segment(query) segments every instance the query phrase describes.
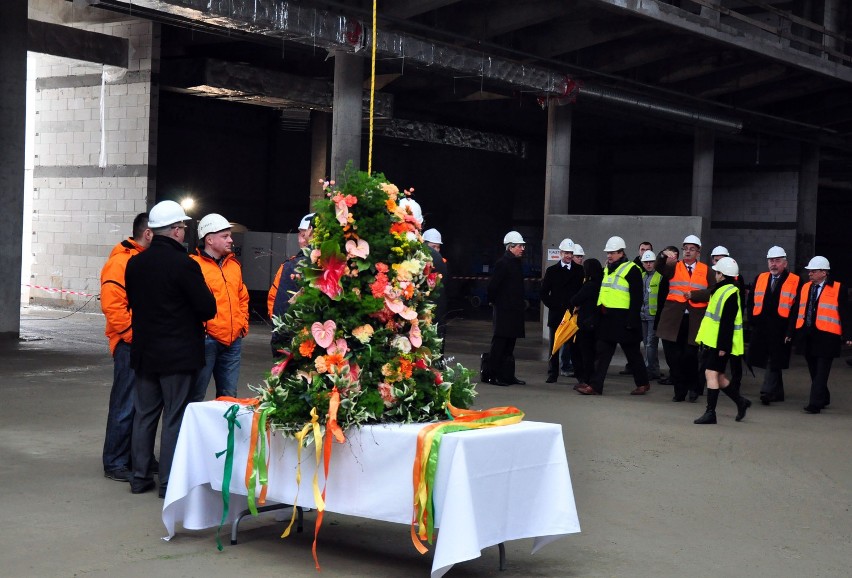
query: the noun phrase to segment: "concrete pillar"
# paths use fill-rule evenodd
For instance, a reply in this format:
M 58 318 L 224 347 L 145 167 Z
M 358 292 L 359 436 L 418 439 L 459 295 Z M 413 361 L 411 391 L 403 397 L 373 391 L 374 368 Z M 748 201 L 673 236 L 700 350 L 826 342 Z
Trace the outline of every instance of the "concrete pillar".
M 691 214 L 702 218 L 702 232 L 708 229 L 712 214 L 713 176 L 714 166 L 715 136 L 712 130 L 704 128 L 696 128 L 694 143 L 693 176 L 691 210 Z
M 0 338 L 18 339 L 20 331 L 21 278 L 26 128 L 27 44 L 28 0 L 6 0 L 0 4 L 0 70 L 0 208 L 0 246 L 5 247 L 0 253 L 0 269 L 6 273 L 0 277 Z
M 717 24 L 720 22 L 720 14 L 719 10 L 703 5 L 702 5 L 700 9 L 700 16 Z M 711 4 L 717 7 L 721 6 L 721 0 L 709 0 Z
M 364 60 L 360 57 L 341 51 L 335 51 L 335 58 L 331 156 L 331 178 L 339 180 L 347 164 L 350 160 L 354 169 L 360 169 L 363 87 L 363 72 Z
M 317 200 L 322 198 L 324 193 L 321 181 L 329 177 L 328 164 L 328 138 L 329 114 L 321 111 L 311 111 L 311 157 L 310 180 L 310 207 Z
M 837 33 L 840 29 L 841 18 L 840 7 L 840 0 L 825 0 L 823 19 L 823 26 L 827 31 Z M 827 35 L 823 35 L 823 46 L 842 53 L 842 45 L 840 39 L 836 37 Z M 821 58 L 825 59 L 838 60 L 834 57 L 830 57 L 827 53 L 823 53 Z
M 797 203 L 797 216 L 795 270 L 801 269 L 815 253 L 815 239 L 817 224 L 817 208 L 820 150 L 818 145 L 807 143 L 803 145 L 801 165 L 799 176 Z

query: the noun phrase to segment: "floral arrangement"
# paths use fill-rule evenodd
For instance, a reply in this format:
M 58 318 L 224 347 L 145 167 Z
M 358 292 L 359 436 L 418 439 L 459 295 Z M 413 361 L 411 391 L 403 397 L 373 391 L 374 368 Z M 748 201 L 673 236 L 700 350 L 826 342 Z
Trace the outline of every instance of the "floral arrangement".
M 254 388 L 259 399 L 258 411 L 267 410 L 268 424 L 293 436 L 316 415 L 322 425 L 333 419 L 342 429 L 374 422 L 428 422 L 447 418 L 447 403 L 459 408 L 469 408 L 475 395 L 470 371 L 460 365 L 445 367 L 440 357 L 440 343 L 432 317 L 434 306 L 429 297 L 442 281 L 432 266 L 431 255 L 420 234 L 420 224 L 402 200 L 411 196 L 413 189 L 401 192 L 382 175 L 348 171 L 339 190 L 333 181 L 325 183 L 325 198 L 316 202 L 312 242 L 303 251 L 306 257 L 295 271 L 299 288 L 283 318 L 274 318 L 276 332 L 285 336 L 280 360 L 275 363 L 262 386 Z M 329 417 L 329 406 L 337 414 Z

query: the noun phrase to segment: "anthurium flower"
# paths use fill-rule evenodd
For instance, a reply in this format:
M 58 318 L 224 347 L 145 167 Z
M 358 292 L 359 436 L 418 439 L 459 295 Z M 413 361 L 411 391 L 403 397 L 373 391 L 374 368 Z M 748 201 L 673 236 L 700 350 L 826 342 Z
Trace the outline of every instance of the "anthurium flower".
M 330 354 L 336 354 L 345 355 L 349 350 L 348 346 L 345 339 L 339 338 L 334 342 L 327 347 L 327 352 Z
M 334 241 L 326 241 L 321 248 L 321 256 L 318 260 L 319 269 L 312 267 L 303 269 L 304 277 L 309 280 L 310 284 L 334 300 L 339 300 L 342 293 L 341 278 L 347 270 L 347 258 L 342 254 Z
M 358 239 L 357 242 L 353 240 L 347 241 L 345 247 L 347 252 L 347 256 L 351 258 L 356 257 L 364 259 L 369 255 L 369 245 L 367 241 L 363 239 Z
M 422 335 L 418 324 L 414 323 L 411 327 L 409 334 L 409 340 L 413 348 L 419 348 L 422 344 Z
M 332 320 L 328 320 L 323 323 L 317 322 L 313 323 L 311 327 L 311 332 L 317 344 L 326 349 L 333 343 L 336 329 L 336 323 Z
M 291 353 L 288 352 L 285 358 L 279 362 L 274 365 L 271 370 L 271 374 L 276 377 L 281 375 L 281 374 L 286 368 L 288 364 L 293 357 Z

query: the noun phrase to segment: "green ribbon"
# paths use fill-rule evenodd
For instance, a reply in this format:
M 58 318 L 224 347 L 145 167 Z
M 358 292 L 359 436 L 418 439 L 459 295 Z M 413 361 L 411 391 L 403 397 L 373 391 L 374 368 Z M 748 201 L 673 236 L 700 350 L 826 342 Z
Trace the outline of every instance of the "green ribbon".
M 266 430 L 268 414 L 272 408 L 265 408 L 259 412 L 258 433 L 258 438 L 254 454 L 251 458 L 253 463 L 252 471 L 247 489 L 248 510 L 256 517 L 258 514 L 255 498 L 256 490 L 256 486 L 259 480 L 261 486 L 268 485 L 268 474 L 266 462 Z
M 223 416 L 228 422 L 228 432 L 227 445 L 226 449 L 215 454 L 215 457 L 218 458 L 225 454 L 225 460 L 222 487 L 223 511 L 222 519 L 217 530 L 216 539 L 218 551 L 222 551 L 223 547 L 220 536 L 220 532 L 228 517 L 230 502 L 230 485 L 233 467 L 235 436 L 235 426 L 241 428 L 240 424 L 237 420 L 237 413 L 241 407 L 237 404 L 233 404 L 226 412 Z

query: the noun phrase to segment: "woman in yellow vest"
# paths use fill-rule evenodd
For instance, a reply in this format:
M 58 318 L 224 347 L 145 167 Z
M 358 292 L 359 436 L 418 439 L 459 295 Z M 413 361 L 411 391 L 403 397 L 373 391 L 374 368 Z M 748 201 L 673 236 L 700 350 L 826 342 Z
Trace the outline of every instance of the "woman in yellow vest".
M 731 257 L 724 257 L 711 267 L 715 271 L 716 284 L 710 299 L 695 341 L 706 348 L 702 360 L 704 368 L 707 387 L 707 405 L 705 413 L 693 422 L 697 424 L 717 424 L 716 407 L 720 389 L 737 404 L 736 421 L 741 421 L 751 405 L 750 401 L 741 395 L 737 386 L 729 387 L 730 381 L 725 375 L 727 363 L 733 356 L 742 356 L 744 351 L 741 301 L 738 288 L 735 282 L 739 272 L 738 264 Z

